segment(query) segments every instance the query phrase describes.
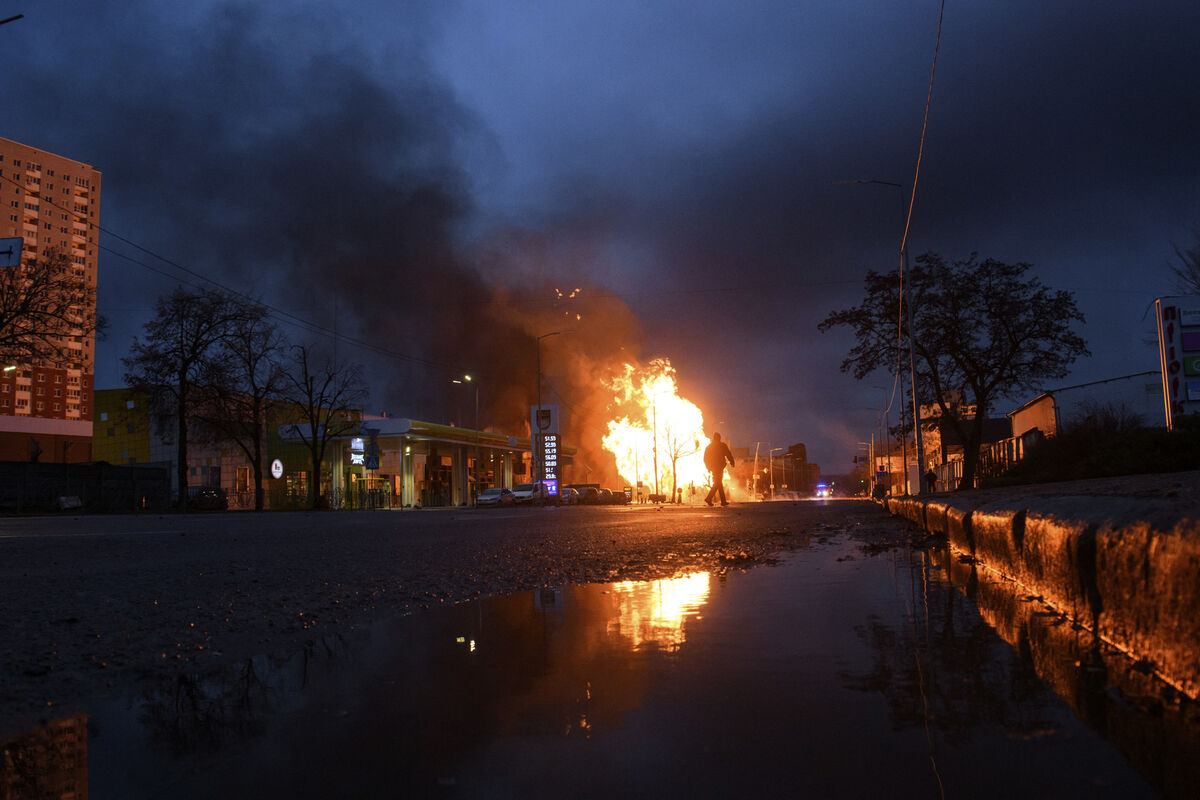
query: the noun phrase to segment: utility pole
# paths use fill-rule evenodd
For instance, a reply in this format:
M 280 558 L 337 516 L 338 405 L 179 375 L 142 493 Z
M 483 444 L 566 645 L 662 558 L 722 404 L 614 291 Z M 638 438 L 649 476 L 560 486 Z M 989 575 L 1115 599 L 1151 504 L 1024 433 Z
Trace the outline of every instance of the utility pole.
M 660 495 L 659 476 L 659 471 L 657 457 L 657 429 L 656 406 L 656 400 L 652 398 L 653 437 L 653 464 L 655 476 L 655 494 Z

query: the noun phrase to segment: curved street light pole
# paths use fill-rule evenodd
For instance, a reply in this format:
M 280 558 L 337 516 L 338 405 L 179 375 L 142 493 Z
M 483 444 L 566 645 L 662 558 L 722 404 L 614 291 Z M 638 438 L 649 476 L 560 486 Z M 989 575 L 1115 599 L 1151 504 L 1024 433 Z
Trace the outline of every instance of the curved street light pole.
M 920 409 L 915 378 L 915 362 L 913 346 L 914 332 L 913 328 L 914 322 L 911 302 L 903 302 L 908 320 L 909 374 L 914 423 L 914 437 L 915 455 L 918 465 L 916 482 L 918 494 L 926 492 L 924 473 L 924 451 L 920 426 Z M 908 274 L 909 268 L 907 245 L 908 221 L 908 210 L 906 206 L 904 215 L 905 229 L 900 249 L 900 267 L 902 274 Z M 870 179 L 851 179 L 832 182 L 836 184 L 872 184 L 899 188 L 903 194 L 904 185 L 899 183 Z M 907 455 L 905 455 L 905 486 L 908 487 L 908 474 Z M 906 282 L 904 288 L 906 293 L 910 290 L 911 282 Z M 901 423 L 903 428 L 903 419 L 901 414 Z M 907 448 L 907 436 L 904 441 Z

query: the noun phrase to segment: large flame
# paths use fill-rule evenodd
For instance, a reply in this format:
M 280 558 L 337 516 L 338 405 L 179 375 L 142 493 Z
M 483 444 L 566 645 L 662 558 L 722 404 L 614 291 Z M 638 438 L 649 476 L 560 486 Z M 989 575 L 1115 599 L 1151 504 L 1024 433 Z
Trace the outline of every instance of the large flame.
M 706 492 L 710 479 L 703 462 L 703 451 L 710 440 L 704 430 L 703 416 L 696 404 L 678 396 L 674 370 L 667 359 L 657 359 L 642 369 L 626 363 L 622 373 L 615 376 L 607 385 L 614 395 L 611 408 L 617 418 L 608 423 L 608 433 L 602 440 L 603 447 L 615 457 L 620 477 L 629 486 L 644 484 L 646 493 L 671 494 L 677 488 L 682 489 L 685 501 L 691 499 L 692 490 Z

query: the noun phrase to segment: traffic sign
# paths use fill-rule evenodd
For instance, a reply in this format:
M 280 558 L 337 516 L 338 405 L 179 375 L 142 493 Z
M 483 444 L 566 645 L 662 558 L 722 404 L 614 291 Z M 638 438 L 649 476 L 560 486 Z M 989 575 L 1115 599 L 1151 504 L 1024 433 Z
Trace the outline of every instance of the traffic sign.
M 21 254 L 23 243 L 23 237 L 0 239 L 0 268 L 17 267 L 21 261 Z

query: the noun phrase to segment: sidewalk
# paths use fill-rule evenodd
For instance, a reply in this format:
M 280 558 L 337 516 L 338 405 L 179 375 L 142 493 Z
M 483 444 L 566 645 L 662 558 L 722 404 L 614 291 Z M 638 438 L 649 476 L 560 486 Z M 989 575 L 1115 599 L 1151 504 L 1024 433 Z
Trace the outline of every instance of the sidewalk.
M 953 549 L 1028 589 L 1071 620 L 1155 671 L 1164 680 L 1194 698 L 1200 698 L 1200 471 L 1123 477 L 886 499 L 885 505 L 891 513 L 911 520 L 930 532 L 947 536 Z

